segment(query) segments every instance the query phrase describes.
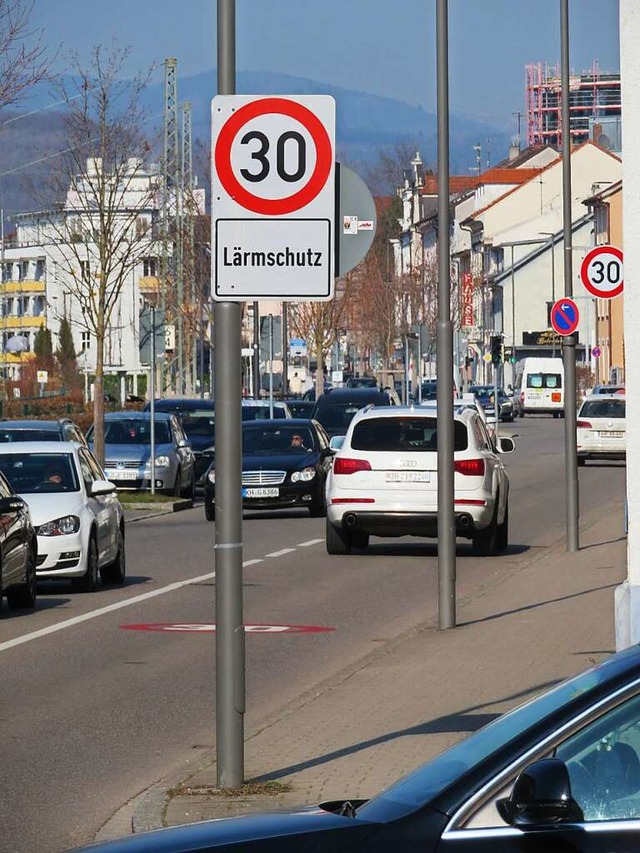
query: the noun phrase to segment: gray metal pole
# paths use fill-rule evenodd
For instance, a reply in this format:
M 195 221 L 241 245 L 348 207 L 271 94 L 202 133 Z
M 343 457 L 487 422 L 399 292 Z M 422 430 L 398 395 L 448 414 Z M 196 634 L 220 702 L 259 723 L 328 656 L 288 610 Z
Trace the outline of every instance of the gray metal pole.
M 564 420 L 565 434 L 566 513 L 567 551 L 579 551 L 579 502 L 576 435 L 576 335 L 570 335 L 563 338 L 563 343 L 565 416 Z M 564 284 L 565 296 L 573 297 L 572 265 L 571 152 L 571 137 L 569 107 L 569 15 L 568 0 L 560 0 L 561 10 L 561 96 L 563 187 L 564 274 Z
M 273 338 L 273 316 L 271 313 L 269 316 L 269 416 L 272 420 L 274 415 L 273 402 L 274 404 L 273 374 L 274 341 Z
M 151 495 L 155 494 L 156 467 L 155 464 L 155 383 L 156 361 L 156 343 L 155 339 L 156 331 L 156 324 L 155 305 L 150 305 L 151 317 L 151 358 L 150 381 L 150 461 Z
M 409 406 L 410 400 L 409 358 L 409 342 L 408 335 L 405 335 L 404 370 L 404 404 Z
M 240 488 L 242 468 L 241 427 L 241 317 L 240 303 L 217 302 L 214 310 L 215 371 L 216 470 L 215 570 L 216 574 L 216 738 L 217 784 L 221 789 L 240 787 L 244 781 L 245 644 L 243 613 L 242 532 L 242 501 Z M 219 94 L 234 94 L 236 62 L 235 47 L 235 0 L 217 0 L 217 69 Z
M 255 399 L 260 399 L 260 333 L 259 310 L 259 303 L 255 300 L 253 303 L 253 395 Z
M 282 362 L 283 366 L 282 373 L 282 400 L 286 399 L 289 393 L 288 374 L 289 355 L 288 334 L 288 321 L 287 302 L 282 302 L 282 322 L 281 326 L 282 334 Z
M 451 321 L 450 291 L 449 186 L 449 103 L 448 80 L 448 0 L 437 0 L 437 135 L 438 139 L 437 162 L 438 188 L 438 282 L 437 361 L 438 505 L 438 537 L 439 625 L 440 629 L 456 627 L 456 539 L 454 509 L 454 425 L 452 393 L 453 369 L 453 326 Z

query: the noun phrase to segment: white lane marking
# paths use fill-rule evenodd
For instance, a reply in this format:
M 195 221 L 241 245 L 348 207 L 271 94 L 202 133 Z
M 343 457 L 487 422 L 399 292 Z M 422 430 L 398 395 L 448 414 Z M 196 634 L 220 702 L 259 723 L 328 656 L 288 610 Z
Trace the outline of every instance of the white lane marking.
M 122 601 L 111 604 L 82 615 L 68 619 L 56 624 L 4 642 L 0 644 L 0 653 L 9 649 L 42 637 L 46 636 L 95 618 L 127 607 L 166 593 L 175 591 L 183 587 L 204 581 L 214 579 L 216 575 L 215 571 L 197 577 L 173 583 L 159 589 L 147 592 Z M 287 548 L 264 556 L 268 557 L 275 557 L 294 552 L 297 548 Z M 243 567 L 263 562 L 263 558 L 243 561 Z M 304 547 L 324 541 L 319 539 L 303 543 L 299 547 Z
M 298 544 L 297 547 L 308 547 L 317 544 L 323 543 L 325 541 L 322 539 L 314 539 L 301 543 Z
M 105 614 L 116 611 L 166 593 L 174 591 L 186 586 L 215 578 L 215 571 L 186 580 L 173 583 L 159 589 L 147 592 L 119 602 L 114 603 L 82 615 L 74 617 L 56 624 L 13 639 L 0 644 L 0 652 L 4 651 L 38 638 L 49 635 Z

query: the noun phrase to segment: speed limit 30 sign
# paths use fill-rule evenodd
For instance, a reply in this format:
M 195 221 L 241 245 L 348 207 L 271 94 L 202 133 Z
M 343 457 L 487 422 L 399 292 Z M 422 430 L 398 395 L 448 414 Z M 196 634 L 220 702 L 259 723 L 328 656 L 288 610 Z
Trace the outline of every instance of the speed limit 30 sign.
M 588 292 L 601 299 L 610 299 L 622 293 L 624 288 L 623 259 L 623 252 L 616 247 L 609 245 L 601 245 L 595 247 L 588 252 L 581 265 L 581 280 Z
M 212 99 L 212 293 L 217 301 L 238 301 L 267 299 L 290 300 L 325 300 L 332 298 L 334 281 L 335 159 L 335 100 L 329 96 L 266 96 L 220 95 Z

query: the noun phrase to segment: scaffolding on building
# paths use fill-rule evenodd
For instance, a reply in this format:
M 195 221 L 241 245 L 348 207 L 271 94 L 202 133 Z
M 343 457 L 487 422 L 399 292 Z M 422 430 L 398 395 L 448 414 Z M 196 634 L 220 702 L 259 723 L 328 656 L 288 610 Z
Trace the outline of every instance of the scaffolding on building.
M 569 84 L 569 118 L 572 144 L 579 144 L 589 139 L 594 122 L 621 118 L 621 88 L 619 72 L 602 72 L 595 61 L 590 71 L 583 72 L 579 75 L 571 74 Z M 528 146 L 547 145 L 559 150 L 562 144 L 561 99 L 562 79 L 559 65 L 553 67 L 543 63 L 526 65 L 525 109 Z

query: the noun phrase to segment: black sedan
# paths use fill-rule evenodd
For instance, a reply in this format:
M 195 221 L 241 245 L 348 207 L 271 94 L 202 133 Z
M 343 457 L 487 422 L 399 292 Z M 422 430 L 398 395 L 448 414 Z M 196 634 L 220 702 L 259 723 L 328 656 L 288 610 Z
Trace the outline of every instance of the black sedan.
M 469 387 L 469 392 L 474 394 L 488 415 L 493 415 L 495 411 L 495 405 L 494 398 L 495 390 L 493 385 L 479 385 Z M 506 394 L 502 388 L 498 388 L 499 419 L 502 421 L 513 421 L 516 415 L 512 398 Z
M 329 447 L 329 437 L 320 423 L 311 419 L 283 419 L 247 421 L 242 424 L 243 457 L 242 462 L 242 495 L 244 509 L 277 509 L 307 507 L 311 516 L 323 516 L 325 511 L 324 490 L 333 452 Z M 205 517 L 212 522 L 215 516 L 215 457 L 204 476 Z
M 14 491 L 4 475 L 0 474 L 0 599 L 5 596 L 10 609 L 34 608 L 36 601 L 36 582 L 37 538 L 26 501 Z
M 217 850 L 272 853 L 311 851 L 318 853 L 453 853 L 546 853 L 550 851 L 627 851 L 640 850 L 640 648 L 636 645 L 575 677 L 564 682 L 492 722 L 439 755 L 368 801 L 343 799 L 290 813 L 244 816 L 175 827 L 90 847 L 94 853 L 140 853 L 151 850 L 172 853 Z

